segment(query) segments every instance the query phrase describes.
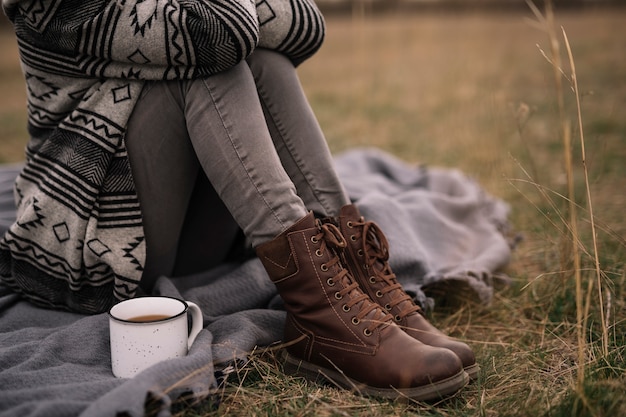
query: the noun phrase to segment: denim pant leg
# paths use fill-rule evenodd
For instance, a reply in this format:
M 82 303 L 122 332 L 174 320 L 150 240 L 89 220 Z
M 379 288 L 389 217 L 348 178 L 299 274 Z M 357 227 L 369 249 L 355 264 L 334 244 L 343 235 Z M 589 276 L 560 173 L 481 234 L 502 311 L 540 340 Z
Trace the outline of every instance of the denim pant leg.
M 201 167 L 226 206 L 254 247 L 273 238 L 304 216 L 308 211 L 301 198 L 297 195 L 296 188 L 282 165 L 269 133 L 251 72 L 247 63 L 243 62 L 229 70 L 203 79 L 187 81 L 185 93 L 185 117 L 190 138 Z
M 247 60 L 253 73 L 269 130 L 282 163 L 308 209 L 322 216 L 337 215 L 340 208 L 350 202 L 348 197 L 335 171 L 333 160 L 324 135 L 305 95 L 293 64 L 284 55 L 265 49 L 257 49 Z
M 187 135 L 183 110 L 181 105 L 178 82 L 152 82 L 146 84 L 129 120 L 126 131 L 125 142 L 137 194 L 141 205 L 146 249 L 146 259 L 142 279 L 142 287 L 148 291 L 158 276 L 171 274 L 174 268 L 179 238 L 196 179 L 200 170 L 195 154 Z
M 125 141 L 134 181 L 142 212 L 147 257 L 140 286 L 148 293 L 160 275 L 170 276 L 186 275 L 207 270 L 224 262 L 238 237 L 240 229 L 200 168 L 196 155 L 188 135 L 184 112 L 186 82 L 176 81 L 161 81 L 147 83 L 127 125 Z

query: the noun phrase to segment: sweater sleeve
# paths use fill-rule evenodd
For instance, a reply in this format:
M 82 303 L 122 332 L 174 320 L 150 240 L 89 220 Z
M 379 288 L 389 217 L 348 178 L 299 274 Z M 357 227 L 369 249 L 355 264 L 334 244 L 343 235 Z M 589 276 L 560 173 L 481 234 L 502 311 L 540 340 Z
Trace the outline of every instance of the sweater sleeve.
M 191 78 L 215 73 L 229 68 L 241 61 L 252 52 L 258 42 L 259 31 L 254 0 L 43 0 L 3 0 L 3 6 L 7 15 L 14 23 L 23 61 L 28 65 L 41 71 L 76 77 L 155 79 Z M 47 66 L 47 62 L 57 63 L 63 61 L 63 66 L 53 65 Z M 50 59 L 42 59 L 42 55 L 47 55 Z

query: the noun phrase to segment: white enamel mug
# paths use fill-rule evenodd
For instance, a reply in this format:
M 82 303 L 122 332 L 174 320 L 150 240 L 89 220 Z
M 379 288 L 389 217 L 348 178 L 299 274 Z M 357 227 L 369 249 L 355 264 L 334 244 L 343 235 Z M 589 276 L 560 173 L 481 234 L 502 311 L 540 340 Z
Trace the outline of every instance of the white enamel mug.
M 130 378 L 145 369 L 163 360 L 186 356 L 190 347 L 203 326 L 203 320 L 200 308 L 194 303 L 170 297 L 152 296 L 129 299 L 121 302 L 112 307 L 109 312 L 109 319 L 112 371 L 115 376 L 121 378 Z M 191 331 L 189 331 L 187 314 L 189 311 L 192 321 Z

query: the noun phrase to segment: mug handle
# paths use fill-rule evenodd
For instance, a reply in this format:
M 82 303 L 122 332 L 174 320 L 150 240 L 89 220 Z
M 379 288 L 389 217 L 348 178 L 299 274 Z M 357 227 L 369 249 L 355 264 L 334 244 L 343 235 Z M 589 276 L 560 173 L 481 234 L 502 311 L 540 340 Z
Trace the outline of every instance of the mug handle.
M 191 313 L 192 325 L 188 339 L 188 349 L 190 349 L 198 334 L 203 328 L 203 316 L 201 311 L 198 305 L 190 301 L 186 301 L 188 307 L 188 311 Z

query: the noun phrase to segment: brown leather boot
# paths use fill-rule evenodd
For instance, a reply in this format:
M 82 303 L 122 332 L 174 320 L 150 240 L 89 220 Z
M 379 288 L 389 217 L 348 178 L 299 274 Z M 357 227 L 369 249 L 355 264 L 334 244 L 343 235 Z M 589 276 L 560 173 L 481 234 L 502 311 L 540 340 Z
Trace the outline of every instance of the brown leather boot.
M 439 399 L 455 393 L 469 381 L 460 360 L 451 351 L 426 345 L 410 337 L 393 323 L 392 317 L 360 290 L 358 284 L 342 265 L 336 250 L 347 245 L 336 225 L 319 223 L 310 213 L 273 240 L 256 247 L 257 254 L 285 303 L 287 314 L 285 329 L 285 371 L 298 373 L 313 380 L 320 378 L 361 394 L 393 399 L 407 397 L 417 400 Z
M 336 224 L 340 229 L 347 242 L 347 246 L 343 252 L 344 263 L 360 285 L 364 292 L 393 316 L 396 323 L 408 334 L 414 338 L 428 345 L 446 348 L 454 352 L 460 359 L 465 370 L 471 379 L 476 379 L 480 368 L 470 347 L 464 343 L 449 337 L 432 325 L 422 314 L 422 310 L 402 288 L 391 269 L 388 262 L 389 255 L 387 239 L 375 223 L 364 219 L 355 205 L 342 206 L 339 217 L 327 220 Z

